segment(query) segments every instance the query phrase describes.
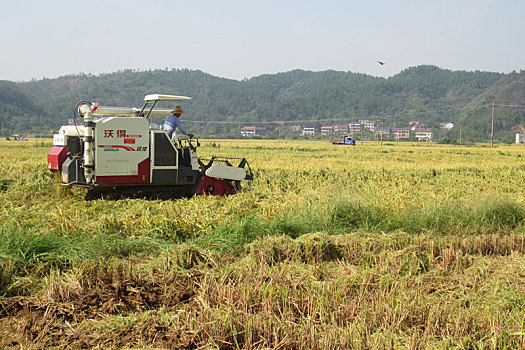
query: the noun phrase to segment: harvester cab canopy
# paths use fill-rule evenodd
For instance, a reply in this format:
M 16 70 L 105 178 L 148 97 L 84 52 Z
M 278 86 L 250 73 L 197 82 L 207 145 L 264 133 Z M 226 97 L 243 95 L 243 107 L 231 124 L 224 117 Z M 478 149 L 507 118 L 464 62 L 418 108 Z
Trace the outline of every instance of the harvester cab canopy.
M 113 116 L 128 116 L 145 117 L 147 118 L 155 116 L 166 116 L 171 114 L 172 109 L 154 109 L 154 108 L 158 101 L 180 101 L 191 100 L 191 97 L 174 95 L 152 94 L 144 96 L 145 103 L 142 108 L 130 107 L 121 107 L 99 106 L 93 111 L 93 115 L 98 117 Z
M 145 95 L 144 101 L 148 102 L 153 101 L 176 101 L 191 100 L 191 97 L 184 96 L 170 95 L 155 94 Z
M 160 110 L 162 109 L 156 110 L 152 115 L 152 111 L 158 101 L 178 101 L 191 100 L 191 97 L 184 96 L 170 95 L 154 94 L 146 95 L 144 99 L 145 102 L 139 115 L 140 116 L 144 116 L 147 118 L 151 116 L 157 116 L 159 112 L 164 112 L 160 115 L 167 115 L 171 114 L 172 109 L 168 110 Z

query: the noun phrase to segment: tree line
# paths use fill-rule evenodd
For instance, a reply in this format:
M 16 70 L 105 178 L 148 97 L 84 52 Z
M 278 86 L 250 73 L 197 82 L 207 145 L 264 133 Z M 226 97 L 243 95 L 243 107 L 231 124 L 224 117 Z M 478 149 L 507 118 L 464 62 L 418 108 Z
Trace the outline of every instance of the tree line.
M 320 72 L 297 70 L 275 74 L 267 74 L 240 81 L 217 77 L 198 70 L 181 69 L 137 71 L 127 70 L 101 75 L 78 74 L 19 83 L 4 81 L 0 82 L 0 121 L 8 132 L 48 132 L 65 124 L 73 115 L 73 108 L 79 100 L 87 100 L 110 106 L 130 106 L 141 107 L 145 95 L 153 93 L 174 94 L 191 96 L 193 100 L 180 103 L 189 113 L 183 117 L 194 133 L 208 134 L 230 134 L 246 123 L 265 123 L 277 120 L 288 122 L 317 120 L 322 124 L 349 122 L 362 118 L 385 119 L 385 126 L 396 127 L 406 126 L 410 120 L 420 120 L 430 128 L 437 129 L 441 123 L 450 122 L 462 126 L 462 132 L 476 142 L 486 140 L 490 131 L 491 102 L 495 100 L 525 100 L 525 72 L 499 73 L 475 71 L 453 71 L 429 65 L 408 68 L 393 77 L 384 78 L 358 73 L 328 70 Z M 499 109 L 496 125 L 501 140 L 510 140 L 512 132 L 525 123 L 525 110 Z M 454 128 L 442 137 L 458 137 L 458 129 Z M 174 107 L 169 104 L 160 105 L 164 108 Z

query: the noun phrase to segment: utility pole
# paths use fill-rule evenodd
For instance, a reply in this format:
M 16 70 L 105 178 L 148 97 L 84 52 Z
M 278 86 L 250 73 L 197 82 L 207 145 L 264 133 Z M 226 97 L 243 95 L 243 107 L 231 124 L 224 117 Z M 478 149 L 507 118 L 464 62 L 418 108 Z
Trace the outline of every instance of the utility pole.
M 462 135 L 461 124 L 459 127 L 459 144 L 462 145 Z
M 361 145 L 363 146 L 364 143 L 363 138 L 363 132 L 364 126 L 365 125 L 361 124 L 361 129 L 360 127 L 361 135 Z
M 381 136 L 381 148 L 383 144 L 384 125 L 384 123 L 385 119 L 383 117 L 382 121 Z
M 492 105 L 492 112 L 491 129 L 491 148 L 495 147 L 494 146 L 494 117 L 495 103 L 493 100 Z

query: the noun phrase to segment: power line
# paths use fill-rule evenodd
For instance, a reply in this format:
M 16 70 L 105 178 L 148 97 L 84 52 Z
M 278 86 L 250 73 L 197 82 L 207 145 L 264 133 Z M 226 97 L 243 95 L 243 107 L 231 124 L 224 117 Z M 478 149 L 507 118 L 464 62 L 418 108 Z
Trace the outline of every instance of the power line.
M 499 101 L 504 102 L 517 103 L 521 103 L 525 104 L 525 101 L 521 101 L 511 100 L 501 99 L 503 100 L 495 100 L 496 103 L 501 102 Z
M 354 115 L 344 118 L 323 118 L 294 120 L 281 121 L 286 124 L 292 124 L 313 123 L 318 122 L 322 123 L 337 122 L 347 122 L 358 119 L 380 120 L 398 117 L 419 115 L 429 113 L 443 112 L 462 114 L 461 109 L 466 106 L 458 107 L 437 106 L 434 108 L 410 109 L 402 109 L 382 114 L 372 116 L 368 116 L 360 114 Z M 274 121 L 262 121 L 240 120 L 235 121 L 213 120 L 194 120 L 189 118 L 185 118 L 183 123 L 208 124 L 219 124 L 223 125 L 227 124 L 231 125 L 242 124 L 264 124 L 268 125 L 275 124 Z M 507 104 L 496 103 L 495 107 L 504 107 L 525 108 L 523 105 Z M 507 101 L 511 103 L 525 103 L 525 101 L 499 100 L 502 101 Z
M 498 104 L 500 103 L 496 104 L 495 103 L 495 107 L 506 107 L 521 108 L 525 108 L 525 105 L 516 105 L 510 104 L 512 105 L 502 104 Z
M 412 116 L 427 113 L 435 112 L 441 110 L 446 110 L 447 112 L 460 114 L 460 111 L 454 110 L 453 107 L 442 107 L 434 109 L 408 110 L 399 110 L 394 112 L 371 116 L 361 115 L 355 115 L 344 118 L 323 118 L 295 120 L 286 120 L 282 122 L 287 124 L 321 122 L 346 122 L 357 119 L 367 119 L 372 120 L 389 118 L 387 117 Z M 250 123 L 255 124 L 274 124 L 274 121 L 260 121 L 240 120 L 234 121 L 212 120 L 194 120 L 185 118 L 184 123 L 197 123 L 234 124 Z

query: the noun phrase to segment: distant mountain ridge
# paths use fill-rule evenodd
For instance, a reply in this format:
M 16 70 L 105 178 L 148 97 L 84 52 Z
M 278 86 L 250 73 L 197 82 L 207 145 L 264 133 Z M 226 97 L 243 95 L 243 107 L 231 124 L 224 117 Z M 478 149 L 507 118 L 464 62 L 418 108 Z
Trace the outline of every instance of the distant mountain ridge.
M 490 104 L 494 101 L 501 105 L 525 101 L 525 71 L 508 73 L 454 71 L 426 65 L 406 69 L 396 75 L 388 78 L 374 77 L 366 74 L 328 70 L 320 72 L 297 70 L 274 74 L 267 74 L 240 81 L 216 77 L 201 71 L 184 69 L 136 71 L 126 70 L 97 76 L 81 74 L 21 83 L 0 81 L 0 120 L 11 132 L 48 132 L 67 122 L 72 115 L 74 107 L 79 100 L 95 101 L 105 105 L 141 107 L 144 96 L 151 93 L 178 94 L 192 96 L 192 101 L 183 103 L 189 113 L 185 121 L 192 130 L 202 134 L 235 133 L 243 123 L 269 122 L 276 120 L 316 127 L 328 123 L 352 122 L 360 118 L 385 119 L 385 126 L 404 126 L 411 120 L 419 120 L 436 130 L 442 122 L 462 124 L 464 133 L 474 140 L 486 140 L 490 131 Z M 504 106 L 498 109 L 496 127 L 501 138 L 508 138 L 517 125 L 525 125 L 525 110 Z M 446 135 L 457 137 L 456 127 Z
M 11 129 L 16 131 L 21 130 L 28 129 L 27 125 L 31 125 L 30 130 L 44 130 L 49 123 L 49 118 L 46 118 L 46 114 L 34 103 L 34 99 L 29 97 L 20 88 L 20 86 L 15 83 L 8 81 L 0 81 L 0 124 L 3 129 Z

